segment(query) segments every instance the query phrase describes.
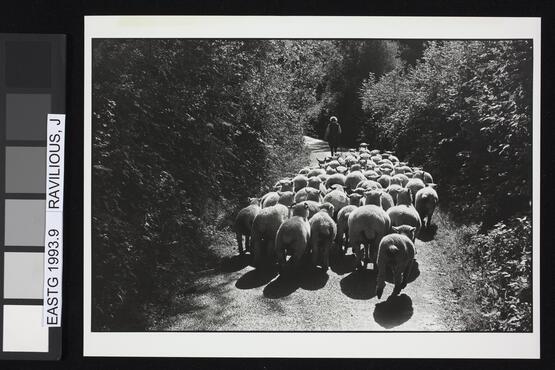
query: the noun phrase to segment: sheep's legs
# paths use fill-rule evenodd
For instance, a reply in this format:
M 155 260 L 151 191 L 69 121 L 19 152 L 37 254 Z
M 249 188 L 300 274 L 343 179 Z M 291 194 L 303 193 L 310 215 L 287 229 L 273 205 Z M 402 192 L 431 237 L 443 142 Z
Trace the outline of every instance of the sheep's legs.
M 329 254 L 331 246 L 332 245 L 328 245 L 324 247 L 323 246 L 322 255 L 322 265 L 321 265 L 325 272 L 326 271 L 327 271 L 329 267 Z
M 256 268 L 260 267 L 262 256 L 261 257 L 262 252 L 262 248 L 261 246 L 262 240 L 261 240 L 257 237 L 253 237 L 252 240 L 252 248 L 253 260 L 252 265 Z
M 246 252 L 250 252 L 252 251 L 251 240 L 250 236 L 248 235 L 246 235 L 245 238 L 245 250 Z
M 378 268 L 376 286 L 376 294 L 379 300 L 380 299 L 381 299 L 382 294 L 386 284 L 385 283 L 385 277 L 387 265 L 384 262 L 378 261 L 379 265 Z
M 242 234 L 238 233 L 236 233 L 236 238 L 238 246 L 239 254 L 243 255 L 242 254 L 244 253 L 243 246 L 243 238 Z
M 407 264 L 407 265 L 403 273 L 403 276 L 401 284 L 401 289 L 402 289 L 406 288 L 408 281 L 412 273 L 413 269 L 413 265 L 414 259 L 411 259 Z
M 397 267 L 393 267 L 393 272 L 395 284 L 395 286 L 392 294 L 395 296 L 398 295 L 403 288 L 402 285 L 403 277 L 402 275 L 403 269 L 398 266 Z

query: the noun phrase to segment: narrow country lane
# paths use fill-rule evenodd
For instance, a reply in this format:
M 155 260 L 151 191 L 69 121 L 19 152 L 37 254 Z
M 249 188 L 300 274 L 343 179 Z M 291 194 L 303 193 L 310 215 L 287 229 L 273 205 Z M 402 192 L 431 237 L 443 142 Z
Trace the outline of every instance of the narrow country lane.
M 446 215 L 440 209 L 434 216 L 434 225 L 438 230 L 429 232 L 416 241 L 418 273 L 398 297 L 388 298 L 394 287 L 388 283 L 380 301 L 375 296 L 375 272 L 369 270 L 354 272 L 354 258 L 350 251 L 344 257 L 333 260 L 329 272 L 306 272 L 297 281 L 285 280 L 278 276 L 276 271 L 257 271 L 248 265 L 248 256 L 238 256 L 234 237 L 230 232 L 229 243 L 214 247 L 223 259 L 221 268 L 203 273 L 185 295 L 177 299 L 171 315 L 159 320 L 152 326 L 151 330 L 190 331 L 276 331 L 381 331 L 388 330 L 411 331 L 442 331 L 461 330 L 462 326 L 457 320 L 457 306 L 456 299 L 449 289 L 450 283 L 444 264 L 449 263 L 442 251 L 442 243 L 449 242 L 450 223 L 443 222 Z M 305 137 L 312 163 L 316 164 L 316 157 L 322 157 L 329 154 L 327 143 L 320 140 Z

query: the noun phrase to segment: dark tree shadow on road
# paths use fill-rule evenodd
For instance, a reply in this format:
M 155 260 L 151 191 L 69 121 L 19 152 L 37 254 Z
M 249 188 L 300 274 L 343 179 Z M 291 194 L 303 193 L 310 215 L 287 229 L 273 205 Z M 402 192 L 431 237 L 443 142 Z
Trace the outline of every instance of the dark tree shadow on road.
M 353 299 L 365 300 L 370 299 L 376 296 L 376 284 L 377 272 L 374 270 L 364 269 L 366 270 L 358 270 L 353 272 L 345 277 L 340 281 L 341 291 L 347 296 Z
M 238 289 L 251 289 L 263 286 L 272 280 L 277 274 L 277 267 L 269 266 L 264 268 L 251 270 L 247 272 L 238 279 L 235 285 Z
M 337 251 L 333 256 L 330 256 L 330 267 L 336 274 L 341 275 L 354 271 L 356 266 L 356 258 L 354 254 L 344 255 L 340 252 Z
M 327 272 L 320 268 L 310 268 L 301 274 L 300 279 L 300 287 L 305 290 L 317 290 L 323 288 L 326 284 L 329 278 Z
M 413 264 L 411 273 L 408 278 L 407 283 L 410 283 L 416 280 L 420 275 L 419 265 L 417 261 L 416 260 L 412 262 L 414 263 Z M 394 284 L 394 280 L 392 270 L 388 269 L 386 272 L 385 280 L 389 283 Z
M 390 296 L 386 301 L 376 304 L 373 315 L 375 322 L 386 329 L 390 329 L 398 326 L 408 321 L 412 316 L 414 311 L 412 305 L 412 301 L 410 297 L 405 294 L 402 294 L 398 296 Z
M 263 291 L 263 295 L 267 298 L 276 299 L 285 297 L 291 294 L 297 290 L 300 286 L 300 277 L 295 274 L 289 274 L 287 275 L 279 275 L 278 278 L 272 281 L 265 287 Z
M 237 255 L 230 257 L 226 257 L 222 259 L 221 266 L 221 272 L 234 272 L 239 271 L 243 269 L 249 265 L 253 257 L 249 254 L 243 254 L 241 255 Z
M 422 241 L 424 242 L 428 242 L 434 239 L 435 236 L 437 232 L 438 228 L 437 224 L 431 224 L 429 228 L 422 227 L 417 238 Z

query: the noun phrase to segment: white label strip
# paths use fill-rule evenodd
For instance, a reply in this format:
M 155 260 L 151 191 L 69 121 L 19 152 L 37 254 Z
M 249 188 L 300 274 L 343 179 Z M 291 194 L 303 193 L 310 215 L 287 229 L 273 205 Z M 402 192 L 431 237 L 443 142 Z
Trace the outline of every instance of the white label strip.
M 62 272 L 63 250 L 63 202 L 64 180 L 64 153 L 65 131 L 65 114 L 48 114 L 47 123 L 47 151 L 46 174 L 46 209 L 44 261 L 43 326 L 52 327 L 61 327 L 62 296 Z

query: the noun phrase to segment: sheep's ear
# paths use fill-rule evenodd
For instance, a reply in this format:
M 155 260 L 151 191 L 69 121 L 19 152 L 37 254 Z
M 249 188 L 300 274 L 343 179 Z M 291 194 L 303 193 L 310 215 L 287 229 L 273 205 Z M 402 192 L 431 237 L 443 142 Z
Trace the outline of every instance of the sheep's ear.
M 397 233 L 399 232 L 399 227 L 393 226 L 392 225 L 392 230 Z
M 416 227 L 410 226 L 408 226 L 409 231 L 412 233 L 416 230 Z
M 433 183 L 429 183 L 426 185 L 432 188 L 438 187 L 437 186 L 437 184 Z
M 304 204 L 304 208 L 307 209 L 309 208 L 308 203 L 305 202 Z

